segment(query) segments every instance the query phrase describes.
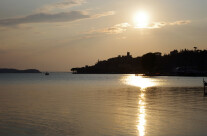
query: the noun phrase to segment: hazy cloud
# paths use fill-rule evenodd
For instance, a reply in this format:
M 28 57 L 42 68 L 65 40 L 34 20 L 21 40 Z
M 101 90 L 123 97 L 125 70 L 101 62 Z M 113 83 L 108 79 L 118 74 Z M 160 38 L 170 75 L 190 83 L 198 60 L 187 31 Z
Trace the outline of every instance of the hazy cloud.
M 39 23 L 56 22 L 69 22 L 78 20 L 86 18 L 90 18 L 90 15 L 85 14 L 84 12 L 78 11 L 72 11 L 70 12 L 63 12 L 54 14 L 40 13 L 30 15 L 23 17 L 16 18 L 2 19 L 0 21 L 0 26 L 12 26 L 21 24 L 30 23 Z
M 21 24 L 34 23 L 45 23 L 62 22 L 70 22 L 79 20 L 84 19 L 93 19 L 102 17 L 112 15 L 114 15 L 114 12 L 112 11 L 110 11 L 98 14 L 93 15 L 89 15 L 87 12 L 81 11 L 72 11 L 68 12 L 63 12 L 51 14 L 49 13 L 38 13 L 22 17 L 12 18 L 4 19 L 0 19 L 0 26 L 8 27 L 11 26 L 16 26 Z
M 4 19 L 0 19 L 0 28 L 2 30 L 1 28 L 10 27 L 16 28 L 17 27 L 19 28 L 20 25 L 22 25 L 30 23 L 44 23 L 63 22 L 70 22 L 79 20 L 84 19 L 94 19 L 106 16 L 114 15 L 116 13 L 113 11 L 109 11 L 101 13 L 91 15 L 86 11 L 78 11 L 60 12 L 51 12 L 52 10 L 59 9 L 64 9 L 79 5 L 83 4 L 86 1 L 84 0 L 63 0 L 65 1 L 58 2 L 53 4 L 47 5 L 39 9 L 39 12 L 25 16 L 19 17 L 8 18 Z
M 94 18 L 97 18 L 107 16 L 114 15 L 115 13 L 115 11 L 109 11 L 102 13 L 91 16 Z
M 66 9 L 71 7 L 80 5 L 84 3 L 86 1 L 82 0 L 63 0 L 65 1 L 54 3 L 55 4 L 46 5 L 36 11 L 41 12 L 47 12 L 57 9 Z
M 176 21 L 168 24 L 171 25 L 182 25 L 191 23 L 191 21 L 189 20 L 183 20 L 179 21 Z
M 91 35 L 92 34 L 102 34 L 100 33 L 109 34 L 120 34 L 130 29 L 131 30 L 133 29 L 131 28 L 138 29 L 155 29 L 162 28 L 166 26 L 182 25 L 191 23 L 191 21 L 189 20 L 180 20 L 182 21 L 168 22 L 155 22 L 148 25 L 147 27 L 143 28 L 139 28 L 135 27 L 132 25 L 128 23 L 122 23 L 114 25 L 114 26 L 101 29 L 96 29 L 92 30 L 85 34 Z
M 179 20 L 181 21 L 169 22 L 155 22 L 151 24 L 147 27 L 145 28 L 148 29 L 154 29 L 161 28 L 167 26 L 182 25 L 188 24 L 192 22 L 189 20 Z
M 111 27 L 101 29 L 95 30 L 90 31 L 88 34 L 99 33 L 114 34 L 119 34 L 125 32 L 129 26 L 132 26 L 130 24 L 126 23 L 120 23 L 122 24 L 117 24 Z

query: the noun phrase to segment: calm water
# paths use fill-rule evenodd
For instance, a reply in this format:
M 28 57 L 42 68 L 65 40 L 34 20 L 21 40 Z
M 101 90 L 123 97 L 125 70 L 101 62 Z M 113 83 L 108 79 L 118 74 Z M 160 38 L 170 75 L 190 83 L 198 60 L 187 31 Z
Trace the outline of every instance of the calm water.
M 73 75 L 69 73 L 51 73 L 49 77 L 42 74 L 0 74 L 0 136 L 205 136 L 207 133 L 207 97 L 203 97 L 202 77 L 142 77 L 131 75 Z

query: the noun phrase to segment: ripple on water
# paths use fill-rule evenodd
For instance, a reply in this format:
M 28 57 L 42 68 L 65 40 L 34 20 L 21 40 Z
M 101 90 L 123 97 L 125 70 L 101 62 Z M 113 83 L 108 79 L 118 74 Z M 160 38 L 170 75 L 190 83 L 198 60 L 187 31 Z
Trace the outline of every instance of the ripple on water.
M 186 87 L 179 86 L 165 86 L 164 82 L 168 81 L 175 85 L 178 83 L 173 81 L 178 79 L 163 77 L 150 78 L 149 82 L 156 82 L 156 84 L 147 84 L 148 80 L 146 77 L 141 83 L 147 82 L 142 86 L 136 83 L 143 78 L 133 78 L 137 81 L 132 84 L 127 84 L 122 80 L 131 75 L 102 76 L 100 75 L 93 78 L 92 74 L 87 81 L 87 75 L 83 78 L 75 77 L 75 80 L 65 74 L 63 79 L 59 74 L 57 83 L 56 80 L 44 81 L 39 82 L 35 81 L 29 84 L 17 83 L 10 85 L 8 84 L 0 85 L 0 135 L 7 136 L 14 136 L 18 135 L 25 136 L 31 135 L 38 136 L 65 136 L 69 135 L 80 136 L 102 135 L 112 136 L 116 135 L 123 136 L 156 136 L 195 135 L 204 136 L 207 132 L 206 128 L 207 122 L 207 98 L 203 96 L 203 88 L 190 86 Z M 186 79 L 190 82 L 198 79 Z M 179 82 L 185 80 L 179 77 Z M 158 85 L 161 81 L 163 85 Z M 55 78 L 54 74 L 51 78 Z M 64 82 L 60 81 L 64 79 Z

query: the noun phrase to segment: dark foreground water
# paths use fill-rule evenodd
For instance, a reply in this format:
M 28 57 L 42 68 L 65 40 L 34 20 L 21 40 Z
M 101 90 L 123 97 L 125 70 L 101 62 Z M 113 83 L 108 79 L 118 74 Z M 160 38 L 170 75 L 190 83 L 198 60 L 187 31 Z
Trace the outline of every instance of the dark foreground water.
M 203 91 L 202 82 L 203 78 L 199 77 L 142 77 L 131 75 L 73 75 L 69 73 L 51 73 L 48 77 L 43 74 L 0 74 L 0 136 L 206 136 L 207 132 L 207 97 L 203 97 Z

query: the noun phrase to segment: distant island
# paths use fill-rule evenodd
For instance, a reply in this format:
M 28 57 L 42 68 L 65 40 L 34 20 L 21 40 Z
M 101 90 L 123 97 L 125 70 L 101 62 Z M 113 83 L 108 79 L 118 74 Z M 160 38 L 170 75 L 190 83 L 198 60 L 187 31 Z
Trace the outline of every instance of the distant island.
M 16 69 L 2 68 L 0 68 L 0 73 L 41 73 L 39 70 L 33 69 L 20 70 Z
M 182 76 L 207 76 L 207 50 L 199 50 L 195 46 L 193 50 L 183 49 L 179 51 L 178 50 L 174 50 L 169 53 L 170 54 L 165 54 L 163 55 L 159 52 L 152 53 L 152 52 L 144 54 L 143 56 L 133 58 L 130 54 L 130 52 L 127 52 L 127 55 L 122 56 L 118 55 L 119 56 L 112 58 L 107 59 L 109 60 L 98 61 L 95 65 L 91 66 L 86 65 L 85 67 L 76 68 L 72 68 L 71 71 L 75 74 L 142 74 L 152 76 L 177 76 L 175 75 Z

